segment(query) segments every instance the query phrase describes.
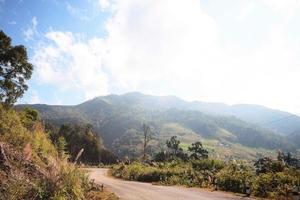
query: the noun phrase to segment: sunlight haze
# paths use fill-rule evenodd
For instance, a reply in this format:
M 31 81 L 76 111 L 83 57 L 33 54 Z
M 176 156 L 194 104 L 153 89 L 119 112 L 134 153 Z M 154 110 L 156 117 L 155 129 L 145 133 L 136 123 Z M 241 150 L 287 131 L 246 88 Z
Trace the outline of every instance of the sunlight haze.
M 53 1 L 47 0 L 38 2 L 13 0 L 1 0 L 0 5 L 0 22 L 3 29 L 15 39 L 14 43 L 24 43 L 28 48 L 30 60 L 36 67 L 28 91 L 18 103 L 77 104 L 94 97 L 114 93 L 119 94 L 134 91 L 157 95 L 174 95 L 184 99 L 233 104 L 245 103 L 262 105 L 295 113 L 300 113 L 300 95 L 298 91 L 300 83 L 300 30 L 299 26 L 300 10 L 300 0 L 247 0 L 241 1 L 231 0 L 104 0 L 66 1 Z M 48 8 L 43 13 L 40 8 Z M 49 14 L 55 12 L 55 16 Z

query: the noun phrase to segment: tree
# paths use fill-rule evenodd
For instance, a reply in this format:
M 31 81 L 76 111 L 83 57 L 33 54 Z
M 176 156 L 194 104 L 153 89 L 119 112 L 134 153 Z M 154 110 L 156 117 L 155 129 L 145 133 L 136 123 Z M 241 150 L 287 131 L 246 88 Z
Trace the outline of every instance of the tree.
M 143 124 L 143 137 L 144 135 L 143 140 L 143 161 L 147 160 L 146 159 L 146 150 L 150 141 L 153 139 L 153 134 L 149 126 L 145 124 Z
M 57 145 L 57 149 L 59 157 L 62 158 L 64 157 L 66 149 L 67 144 L 65 138 L 62 136 L 61 135 L 58 139 Z
M 300 160 L 294 157 L 293 156 L 291 152 L 289 152 L 286 154 L 283 153 L 283 160 L 286 165 L 294 167 L 299 169 L 300 167 Z
M 33 66 L 32 64 L 28 62 L 28 58 L 26 48 L 22 45 L 12 46 L 11 42 L 11 38 L 6 35 L 3 31 L 0 31 L 0 102 L 7 107 L 12 105 L 16 102 L 19 97 L 21 97 L 28 88 L 25 81 L 30 79 L 32 74 Z
M 177 151 L 180 151 L 180 147 L 179 146 L 180 142 L 181 141 L 177 140 L 177 136 L 172 136 L 169 141 L 168 139 L 166 142 L 167 147 L 171 150 L 171 154 L 174 155 L 175 155 L 179 152 Z
M 273 160 L 271 158 L 267 157 L 262 157 L 264 158 L 259 158 L 254 164 L 255 169 L 256 167 L 256 174 L 266 173 L 275 172 L 282 172 L 284 170 L 284 166 L 282 162 Z
M 30 108 L 29 107 L 25 107 L 27 108 L 24 108 L 22 112 L 20 112 L 20 118 L 23 124 L 27 129 L 32 130 L 34 129 L 34 125 L 39 122 L 40 119 L 38 111 Z
M 101 151 L 101 156 L 100 154 L 101 160 L 101 162 L 105 164 L 113 164 L 117 162 L 117 156 L 109 150 L 104 148 Z
M 204 159 L 208 158 L 208 152 L 207 150 L 203 148 L 202 143 L 198 141 L 199 142 L 192 143 L 192 144 L 189 148 L 188 146 L 188 151 L 191 152 L 190 158 L 197 160 L 202 159 Z
M 93 164 L 98 164 L 101 162 L 101 158 L 104 147 L 100 138 L 92 130 L 92 126 L 88 124 L 76 124 L 72 125 L 68 124 L 63 124 L 60 128 L 57 133 L 51 132 L 50 137 L 57 147 L 59 152 L 63 152 L 63 148 L 70 156 L 70 160 L 75 161 L 78 154 L 83 148 L 84 150 L 79 160 L 85 163 L 95 165 Z M 109 152 L 104 152 L 105 159 L 108 160 Z M 64 141 L 61 139 L 64 138 Z
M 157 162 L 163 162 L 168 160 L 168 155 L 165 151 L 161 151 L 159 152 L 154 156 L 154 160 Z
M 166 142 L 167 147 L 169 148 L 171 152 L 170 155 L 172 159 L 177 158 L 187 161 L 185 160 L 188 160 L 188 156 L 179 145 L 180 145 L 180 141 L 178 139 L 177 141 L 177 136 L 172 136 L 169 141 L 168 139 Z

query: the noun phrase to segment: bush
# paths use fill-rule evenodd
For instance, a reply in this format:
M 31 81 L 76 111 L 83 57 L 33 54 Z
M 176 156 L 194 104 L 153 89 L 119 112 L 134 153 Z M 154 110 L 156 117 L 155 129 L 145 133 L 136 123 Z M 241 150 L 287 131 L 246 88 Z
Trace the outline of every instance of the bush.
M 240 193 L 244 193 L 244 188 L 246 183 L 251 181 L 253 174 L 253 169 L 251 168 L 247 165 L 243 163 L 230 163 L 224 167 L 220 172 L 218 172 L 216 176 L 217 180 L 217 184 L 220 189 L 222 190 L 236 192 Z
M 30 132 L 24 127 L 18 114 L 13 110 L 12 109 L 8 110 L 4 109 L 0 103 L 0 140 L 4 142 L 6 142 L 14 146 L 19 150 L 23 149 L 24 145 L 29 142 L 32 138 Z
M 273 172 L 263 174 L 259 174 L 258 176 L 254 178 L 252 186 L 253 190 L 253 194 L 256 196 L 268 198 L 277 198 L 281 196 L 284 197 L 291 192 L 292 187 L 296 184 L 299 188 L 300 178 L 300 172 L 293 169 L 288 168 L 283 171 L 284 172 L 271 173 Z
M 191 162 L 192 164 L 193 169 L 197 171 L 208 170 L 213 172 L 217 172 L 221 170 L 224 166 L 225 165 L 223 161 L 218 160 L 214 159 L 205 159 L 203 160 L 195 160 Z

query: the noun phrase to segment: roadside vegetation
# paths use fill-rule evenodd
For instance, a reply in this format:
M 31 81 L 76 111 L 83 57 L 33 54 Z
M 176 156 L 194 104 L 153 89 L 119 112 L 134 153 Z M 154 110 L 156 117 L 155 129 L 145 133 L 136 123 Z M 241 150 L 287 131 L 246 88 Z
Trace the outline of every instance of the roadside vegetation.
M 122 178 L 128 180 L 133 180 L 147 182 L 153 182 L 165 185 L 184 185 L 190 187 L 196 187 L 216 189 L 240 193 L 246 193 L 246 189 L 250 189 L 251 195 L 259 197 L 270 198 L 285 198 L 290 197 L 294 188 L 300 186 L 300 161 L 292 156 L 290 153 L 284 153 L 279 151 L 276 159 L 272 159 L 268 157 L 262 157 L 253 162 L 240 161 L 234 160 L 223 162 L 225 161 L 209 158 L 207 150 L 203 148 L 201 142 L 193 143 L 185 152 L 180 146 L 180 141 L 174 136 L 167 140 L 166 145 L 167 149 L 155 155 L 154 160 L 145 162 L 137 161 L 131 163 L 128 159 L 126 162 L 113 166 L 112 173 L 115 177 Z
M 95 185 L 90 182 L 86 173 L 81 170 L 73 163 L 68 162 L 69 156 L 65 153 L 60 153 L 56 147 L 51 141 L 48 134 L 44 130 L 42 123 L 35 117 L 38 116 L 36 111 L 28 109 L 22 112 L 17 112 L 12 109 L 5 109 L 0 104 L 0 189 L 0 199 L 51 199 L 64 200 L 85 199 L 96 189 Z
M 33 67 L 28 61 L 26 49 L 24 46 L 12 46 L 10 38 L 2 31 L 0 31 L 0 200 L 36 200 L 40 199 L 65 200 L 103 199 L 103 194 L 98 186 L 89 180 L 87 173 L 82 170 L 76 164 L 82 156 L 83 160 L 88 162 L 92 159 L 84 155 L 84 148 L 89 150 L 99 146 L 98 141 L 92 133 L 90 129 L 86 130 L 82 135 L 87 137 L 80 137 L 79 141 L 84 141 L 85 146 L 74 143 L 78 149 L 71 150 L 72 144 L 68 143 L 73 141 L 63 135 L 56 138 L 51 138 L 55 132 L 46 131 L 37 111 L 29 108 L 26 108 L 21 111 L 16 111 L 13 106 L 16 101 L 24 94 L 28 87 L 25 81 L 30 79 L 32 73 Z M 116 199 L 113 195 L 110 199 Z M 64 134 L 71 133 L 66 131 Z

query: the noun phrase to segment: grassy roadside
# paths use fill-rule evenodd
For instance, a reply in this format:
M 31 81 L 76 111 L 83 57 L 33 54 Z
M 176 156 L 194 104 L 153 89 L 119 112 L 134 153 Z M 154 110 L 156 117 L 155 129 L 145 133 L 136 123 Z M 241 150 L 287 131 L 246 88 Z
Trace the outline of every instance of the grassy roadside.
M 277 171 L 256 174 L 253 166 L 246 163 L 238 162 L 225 163 L 217 160 L 207 159 L 208 160 L 194 161 L 190 162 L 176 161 L 161 163 L 144 164 L 140 162 L 134 162 L 128 165 L 124 165 L 122 164 L 113 166 L 111 172 L 114 177 L 130 180 L 145 182 L 149 182 L 162 185 L 178 185 L 182 186 L 204 188 L 213 190 L 216 188 L 222 191 L 231 192 L 244 196 L 246 191 L 246 186 L 249 185 L 252 197 L 260 198 L 279 199 L 292 199 L 292 190 L 294 185 L 299 184 L 300 180 L 300 172 L 292 168 L 286 167 Z M 272 166 L 276 168 L 281 166 Z

